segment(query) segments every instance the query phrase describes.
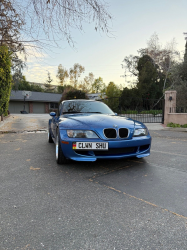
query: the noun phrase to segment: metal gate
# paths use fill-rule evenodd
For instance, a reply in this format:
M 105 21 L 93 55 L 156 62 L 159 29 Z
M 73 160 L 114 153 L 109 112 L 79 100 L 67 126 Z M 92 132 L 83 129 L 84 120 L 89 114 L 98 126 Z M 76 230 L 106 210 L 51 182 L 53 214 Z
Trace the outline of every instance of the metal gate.
M 163 99 L 149 99 L 135 98 L 131 98 L 121 99 L 121 97 L 116 97 L 112 98 L 107 98 L 100 100 L 107 104 L 113 111 L 123 116 L 128 117 L 141 122 L 146 123 L 164 123 L 164 110 L 165 100 Z

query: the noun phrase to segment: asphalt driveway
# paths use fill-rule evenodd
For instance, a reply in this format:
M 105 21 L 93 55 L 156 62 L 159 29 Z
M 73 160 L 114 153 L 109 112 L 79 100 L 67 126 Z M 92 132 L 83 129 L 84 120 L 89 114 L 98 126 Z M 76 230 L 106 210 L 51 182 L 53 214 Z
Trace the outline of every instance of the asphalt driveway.
M 0 249 L 4 250 L 21 249 L 37 250 L 44 249 L 58 250 L 65 249 L 72 250 L 77 249 L 88 250 L 133 249 L 182 249 L 187 250 L 187 197 L 186 193 L 187 187 L 187 133 L 161 130 L 151 130 L 152 140 L 151 156 L 144 159 L 133 159 L 114 161 L 100 161 L 92 163 L 71 162 L 62 166 L 57 165 L 55 161 L 55 145 L 47 143 L 47 132 L 36 129 L 36 133 L 25 132 L 21 133 L 5 133 L 0 135 L 0 211 L 1 215 L 0 224 Z M 36 122 L 41 128 L 46 126 L 45 120 Z
M 45 130 L 47 129 L 48 121 L 50 118 L 49 114 L 12 114 L 6 119 L 2 122 L 0 122 L 0 132 L 17 132 L 30 131 Z

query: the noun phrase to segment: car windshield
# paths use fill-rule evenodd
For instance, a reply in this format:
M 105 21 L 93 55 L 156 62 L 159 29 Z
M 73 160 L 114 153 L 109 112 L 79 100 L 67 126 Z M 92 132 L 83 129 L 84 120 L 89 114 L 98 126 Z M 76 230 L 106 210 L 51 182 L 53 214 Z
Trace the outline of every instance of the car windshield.
M 95 101 L 66 101 L 68 102 L 64 102 L 63 105 L 62 114 L 77 113 L 92 113 L 109 114 L 114 115 L 113 111 L 105 104 L 101 102 Z

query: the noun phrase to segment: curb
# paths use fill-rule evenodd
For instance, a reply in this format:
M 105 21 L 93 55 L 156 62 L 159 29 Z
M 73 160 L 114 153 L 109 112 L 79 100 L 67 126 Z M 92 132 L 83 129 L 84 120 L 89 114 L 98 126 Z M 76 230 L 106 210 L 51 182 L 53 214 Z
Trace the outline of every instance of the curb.
M 3 115 L 3 121 L 0 119 L 0 123 L 3 122 L 7 119 L 10 117 L 10 113 L 9 115 L 4 117 Z
M 171 131 L 183 132 L 187 132 L 187 128 L 177 128 L 165 127 L 164 130 Z
M 26 134 L 33 133 L 46 133 L 49 131 L 46 129 L 36 129 L 34 130 L 5 130 L 7 131 L 0 130 L 0 134 L 10 134 L 15 133 L 13 134 L 17 133 L 15 134 L 24 133 L 28 133 Z
M 4 126 L 4 125 L 10 121 L 11 121 L 11 117 L 13 116 L 9 115 L 5 117 L 3 117 L 3 121 L 2 122 L 0 118 L 0 128 Z

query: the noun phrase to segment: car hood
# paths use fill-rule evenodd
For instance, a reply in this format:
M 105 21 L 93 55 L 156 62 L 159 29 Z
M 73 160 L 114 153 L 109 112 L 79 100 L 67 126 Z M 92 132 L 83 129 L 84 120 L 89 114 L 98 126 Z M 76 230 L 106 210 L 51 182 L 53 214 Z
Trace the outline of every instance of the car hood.
M 134 129 L 135 122 L 132 119 L 120 116 L 111 115 L 103 114 L 78 114 L 74 115 L 65 115 L 60 118 L 59 123 L 59 127 L 63 129 L 94 129 L 92 130 L 98 129 L 111 128 L 116 127 L 120 128 L 121 127 L 125 128 Z

